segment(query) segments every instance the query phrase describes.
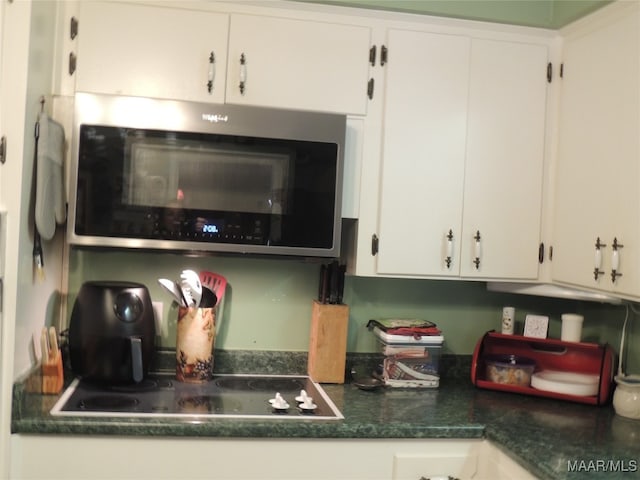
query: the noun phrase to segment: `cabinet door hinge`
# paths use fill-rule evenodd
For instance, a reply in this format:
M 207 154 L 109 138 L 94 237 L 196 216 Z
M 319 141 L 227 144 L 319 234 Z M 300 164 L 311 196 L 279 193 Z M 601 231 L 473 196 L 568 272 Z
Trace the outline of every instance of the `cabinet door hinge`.
M 3 136 L 0 139 L 0 164 L 4 164 L 6 161 L 6 153 L 7 145 L 6 138 L 7 137 Z
M 377 51 L 376 46 L 374 45 L 370 48 L 369 53 L 369 63 L 372 65 L 370 66 L 375 66 Z
M 387 63 L 388 59 L 388 51 L 387 47 L 383 45 L 382 47 L 381 45 L 380 63 L 380 66 L 384 66 Z
M 550 83 L 552 82 L 553 69 L 552 64 L 550 61 L 547 65 L 547 69 L 546 74 L 547 82 Z
M 76 70 L 77 57 L 76 56 L 72 51 L 69 55 L 68 66 L 68 72 L 70 76 L 74 74 Z
M 378 254 L 379 244 L 379 240 L 375 232 L 372 236 L 371 247 L 371 252 L 372 256 L 376 256 Z
M 75 17 L 71 17 L 70 22 L 70 40 L 74 40 L 78 34 L 78 28 L 79 24 L 77 19 Z
M 367 95 L 370 100 L 373 98 L 374 92 L 374 83 L 375 83 L 373 78 L 370 78 L 367 85 Z

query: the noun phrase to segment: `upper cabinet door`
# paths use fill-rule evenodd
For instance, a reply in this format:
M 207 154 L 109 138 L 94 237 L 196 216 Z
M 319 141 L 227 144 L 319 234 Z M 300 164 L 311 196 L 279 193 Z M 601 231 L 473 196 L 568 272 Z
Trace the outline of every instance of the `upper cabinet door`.
M 232 15 L 229 43 L 229 67 L 226 99 L 228 103 L 308 110 L 327 111 L 352 114 L 365 114 L 367 107 L 367 84 L 369 71 L 368 54 L 370 46 L 370 29 L 365 27 L 249 15 Z
M 461 36 L 393 30 L 389 34 L 389 58 L 386 74 L 377 273 L 386 275 L 447 276 L 511 279 L 536 279 L 538 272 L 538 249 L 540 235 L 545 136 L 547 47 L 543 45 L 469 38 Z
M 379 224 L 379 247 L 377 270 L 378 274 L 456 276 L 459 272 L 459 255 L 462 213 L 470 42 L 468 37 L 399 30 L 390 30 L 388 34 L 389 58 L 386 69 Z
M 638 297 L 640 293 L 640 191 L 638 187 L 640 171 L 640 9 L 637 3 L 621 2 L 609 7 L 566 32 L 563 54 L 564 70 L 562 89 L 555 201 L 553 280 Z M 616 275 L 612 275 L 616 256 L 618 264 Z M 622 246 L 614 250 L 614 241 Z
M 511 279 L 536 279 L 538 274 L 538 249 L 540 237 L 543 172 L 544 160 L 548 49 L 543 45 L 480 39 L 474 39 L 472 45 L 466 154 L 461 276 Z
M 193 11 L 174 8 L 93 1 L 80 3 L 80 25 L 78 37 L 78 63 L 76 90 L 102 93 L 224 103 L 227 56 L 228 15 L 199 11 Z

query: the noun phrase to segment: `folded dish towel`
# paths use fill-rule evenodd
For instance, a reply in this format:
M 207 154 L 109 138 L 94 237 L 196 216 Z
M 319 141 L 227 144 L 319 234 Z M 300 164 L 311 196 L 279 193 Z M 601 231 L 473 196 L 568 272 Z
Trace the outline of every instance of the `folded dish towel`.
M 63 167 L 65 137 L 63 127 L 43 112 L 39 118 L 39 135 L 37 147 L 36 172 L 36 187 L 35 220 L 37 229 L 41 237 L 47 241 L 55 235 L 56 224 L 62 224 L 66 219 L 66 206 Z
M 411 336 L 415 338 L 419 338 L 422 336 L 438 336 L 442 333 L 436 324 L 427 320 L 413 319 L 389 319 L 375 320 L 371 319 L 367 324 L 367 328 L 372 329 L 373 327 L 377 327 L 381 330 L 392 335 L 400 335 Z

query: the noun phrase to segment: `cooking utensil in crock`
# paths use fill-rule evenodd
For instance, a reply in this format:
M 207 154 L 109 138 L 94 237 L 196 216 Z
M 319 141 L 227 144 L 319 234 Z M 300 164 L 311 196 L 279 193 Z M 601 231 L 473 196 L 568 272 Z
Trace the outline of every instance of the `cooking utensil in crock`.
M 178 305 L 187 306 L 184 302 L 184 298 L 182 294 L 179 290 L 177 284 L 173 281 L 165 278 L 161 278 L 157 280 L 161 286 L 168 292 L 169 292 Z
M 207 287 L 216 295 L 217 299 L 217 304 L 221 303 L 225 294 L 226 287 L 227 285 L 227 281 L 225 277 L 219 274 L 207 271 L 201 271 L 199 276 L 202 284 Z
M 217 296 L 215 294 L 212 290 L 205 286 L 202 286 L 202 296 L 200 302 L 200 308 L 212 308 L 216 306 L 218 302 Z
M 191 302 L 190 302 L 189 306 L 199 307 L 202 296 L 202 285 L 198 274 L 192 270 L 183 270 L 181 274 L 181 289 L 185 292 L 185 296 L 190 297 Z

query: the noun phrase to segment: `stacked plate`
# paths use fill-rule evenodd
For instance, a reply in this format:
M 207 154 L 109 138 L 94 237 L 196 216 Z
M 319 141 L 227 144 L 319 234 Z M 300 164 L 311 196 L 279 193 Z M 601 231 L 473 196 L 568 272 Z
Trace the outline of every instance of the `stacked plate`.
M 543 370 L 532 375 L 531 380 L 531 387 L 541 390 L 557 393 L 581 396 L 593 396 L 598 394 L 598 389 L 601 378 L 597 375 L 583 374 L 570 372 L 547 370 Z

